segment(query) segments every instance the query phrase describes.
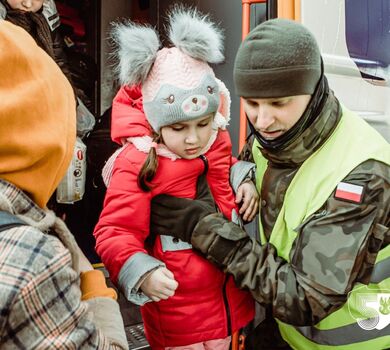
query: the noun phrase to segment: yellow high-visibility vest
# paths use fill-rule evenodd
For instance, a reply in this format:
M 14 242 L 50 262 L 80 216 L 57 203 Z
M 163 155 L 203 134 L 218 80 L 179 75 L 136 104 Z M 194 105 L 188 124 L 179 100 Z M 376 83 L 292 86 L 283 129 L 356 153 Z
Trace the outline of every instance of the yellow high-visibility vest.
M 291 182 L 286 192 L 283 205 L 271 233 L 269 241 L 276 247 L 279 256 L 288 261 L 292 245 L 298 234 L 295 229 L 314 213 L 321 208 L 339 183 L 357 166 L 367 160 L 373 159 L 390 165 L 390 144 L 362 119 L 343 107 L 343 116 L 330 138 L 314 153 L 303 163 Z M 369 286 L 357 283 L 349 294 L 347 302 L 342 307 L 331 314 L 314 326 L 295 327 L 277 320 L 281 334 L 291 347 L 298 350 L 323 350 L 327 349 L 358 350 L 390 349 L 390 320 L 386 327 L 379 329 L 373 328 L 375 324 L 375 317 L 382 316 L 367 303 L 370 296 L 374 299 L 379 296 L 384 296 L 384 303 L 390 302 L 390 244 L 380 251 L 375 262 L 374 271 Z M 255 140 L 252 151 L 256 165 L 256 180 L 259 193 L 261 188 L 263 176 L 267 167 L 267 161 L 262 155 L 259 149 L 259 143 Z M 260 238 L 263 244 L 266 240 L 260 220 Z M 361 314 L 369 315 L 369 319 L 360 318 Z

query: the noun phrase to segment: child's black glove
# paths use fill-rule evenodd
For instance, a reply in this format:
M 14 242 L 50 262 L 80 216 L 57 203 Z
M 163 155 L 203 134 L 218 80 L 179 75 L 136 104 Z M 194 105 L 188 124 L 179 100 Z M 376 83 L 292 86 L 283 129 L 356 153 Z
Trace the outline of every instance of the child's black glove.
M 216 212 L 216 206 L 206 180 L 206 176 L 202 175 L 198 178 L 197 185 L 197 195 L 195 199 L 190 199 L 175 197 L 167 195 L 158 195 L 152 199 L 150 229 L 153 235 L 157 234 L 168 235 L 178 238 L 183 241 L 190 243 L 192 233 L 197 223 L 203 218 L 208 215 Z

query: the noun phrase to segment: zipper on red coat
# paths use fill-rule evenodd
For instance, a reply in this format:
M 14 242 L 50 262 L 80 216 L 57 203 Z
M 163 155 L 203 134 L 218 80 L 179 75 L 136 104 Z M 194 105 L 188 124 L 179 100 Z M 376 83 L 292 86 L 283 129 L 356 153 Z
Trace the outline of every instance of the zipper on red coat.
M 224 278 L 223 288 L 222 289 L 223 297 L 225 308 L 227 319 L 227 336 L 230 336 L 232 333 L 231 326 L 232 328 L 231 321 L 231 316 L 230 309 L 229 305 L 226 291 L 226 287 L 228 279 L 228 276 L 225 275 Z

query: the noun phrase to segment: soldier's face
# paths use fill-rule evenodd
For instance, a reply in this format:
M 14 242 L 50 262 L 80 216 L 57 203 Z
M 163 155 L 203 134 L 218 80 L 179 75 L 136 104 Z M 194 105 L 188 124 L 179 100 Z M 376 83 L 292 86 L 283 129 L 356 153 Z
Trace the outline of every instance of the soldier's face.
M 281 136 L 294 126 L 297 121 L 301 118 L 311 98 L 311 95 L 299 95 L 297 96 L 293 96 L 278 98 L 248 98 L 243 100 L 244 108 L 249 120 L 263 138 L 271 140 Z
M 7 0 L 7 2 L 12 9 L 14 9 L 29 12 L 36 12 L 38 11 L 42 8 L 44 0 Z

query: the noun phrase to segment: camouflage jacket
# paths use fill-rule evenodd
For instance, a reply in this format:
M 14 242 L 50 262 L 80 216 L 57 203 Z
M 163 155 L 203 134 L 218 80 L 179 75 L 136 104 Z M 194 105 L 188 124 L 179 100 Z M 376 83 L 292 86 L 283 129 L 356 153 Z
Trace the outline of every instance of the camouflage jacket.
M 261 245 L 237 226 L 228 222 L 217 214 L 208 216 L 199 222 L 194 231 L 191 243 L 209 259 L 234 276 L 237 284 L 242 288 L 248 288 L 256 300 L 265 305 L 272 306 L 273 316 L 291 325 L 310 325 L 315 324 L 337 309 L 346 301 L 348 293 L 356 282 L 368 283 L 377 252 L 390 243 L 390 166 L 373 160 L 368 160 L 353 169 L 343 181 L 353 183 L 364 187 L 364 197 L 360 204 L 335 199 L 334 191 L 321 208 L 298 228 L 298 237 L 294 243 L 290 255 L 290 263 L 279 257 L 275 247 L 269 243 Z M 282 206 L 286 190 L 301 164 L 331 135 L 341 116 L 339 103 L 331 92 L 319 117 L 302 135 L 283 151 L 275 154 L 262 150 L 263 155 L 268 159 L 268 166 L 262 184 L 261 192 L 260 213 L 265 234 L 268 238 Z M 324 271 L 332 270 L 339 282 L 339 286 L 330 286 L 325 283 Z M 329 258 L 329 246 L 327 242 L 329 236 L 339 238 L 339 249 L 333 252 L 333 258 Z M 250 141 L 241 154 L 245 160 L 252 161 Z M 314 231 L 323 238 L 323 244 L 309 240 Z M 347 258 L 354 268 L 350 271 L 343 269 L 341 261 Z M 310 257 L 303 259 L 303 251 L 311 251 Z M 302 278 L 301 270 L 312 278 Z M 350 254 L 348 250 L 357 251 L 356 255 Z M 348 248 L 359 245 L 357 250 Z

